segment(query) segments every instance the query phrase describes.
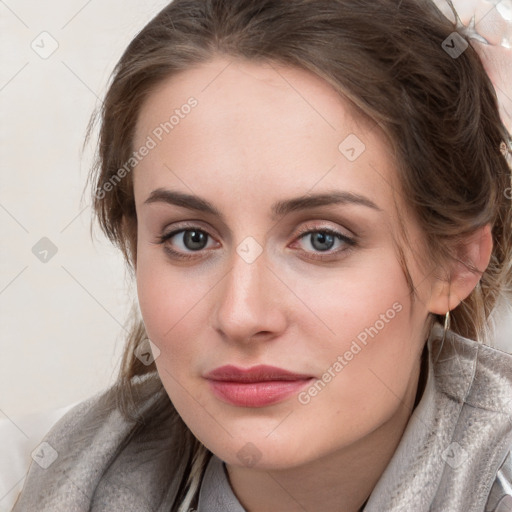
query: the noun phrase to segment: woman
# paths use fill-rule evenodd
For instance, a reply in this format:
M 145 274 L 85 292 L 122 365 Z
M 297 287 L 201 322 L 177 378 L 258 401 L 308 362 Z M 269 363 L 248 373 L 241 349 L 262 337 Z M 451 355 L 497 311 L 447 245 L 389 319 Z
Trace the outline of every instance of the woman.
M 480 343 L 489 338 L 490 314 L 510 290 L 512 257 L 510 183 L 510 136 L 500 118 L 494 89 L 474 49 L 429 0 L 174 0 L 136 36 L 117 65 L 102 108 L 97 172 L 93 175 L 95 211 L 106 234 L 121 248 L 136 278 L 141 320 L 136 312 L 117 385 L 71 410 L 46 437 L 41 464 L 33 464 L 14 511 L 40 510 L 207 511 L 501 511 L 511 509 L 512 356 Z

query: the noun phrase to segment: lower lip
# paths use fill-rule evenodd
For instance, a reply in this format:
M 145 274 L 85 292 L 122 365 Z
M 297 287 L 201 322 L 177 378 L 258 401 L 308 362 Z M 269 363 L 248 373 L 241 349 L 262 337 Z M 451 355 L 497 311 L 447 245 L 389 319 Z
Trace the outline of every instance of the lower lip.
M 252 382 L 243 382 L 221 381 L 209 380 L 209 383 L 215 395 L 222 400 L 233 405 L 241 407 L 263 407 L 283 401 L 291 395 L 298 392 L 307 384 L 311 382 L 312 378 L 307 379 L 295 380 L 288 381 L 284 380 Z

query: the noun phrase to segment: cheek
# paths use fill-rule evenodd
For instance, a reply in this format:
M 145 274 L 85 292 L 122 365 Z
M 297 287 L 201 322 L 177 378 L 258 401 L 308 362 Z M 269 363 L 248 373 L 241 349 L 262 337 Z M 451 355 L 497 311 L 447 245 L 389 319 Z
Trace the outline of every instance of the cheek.
M 193 300 L 189 300 L 191 292 L 174 273 L 169 271 L 169 267 L 158 252 L 162 248 L 139 248 L 136 272 L 137 292 L 139 304 L 146 331 L 152 342 L 159 348 L 162 353 L 166 350 L 165 341 L 173 336 L 186 319 L 186 313 L 190 308 L 189 304 Z M 156 361 L 157 367 L 163 358 L 159 357 Z
M 383 251 L 378 259 L 374 259 L 372 265 L 349 269 L 343 277 L 333 282 L 325 282 L 321 289 L 309 286 L 311 304 L 316 314 L 329 329 L 315 330 L 311 324 L 309 333 L 304 337 L 310 341 L 298 350 L 305 354 L 305 359 L 319 362 L 321 376 L 316 385 L 306 390 L 298 400 L 309 411 L 303 420 L 308 422 L 319 415 L 329 416 L 336 426 L 341 421 L 345 422 L 345 427 L 356 433 L 358 429 L 370 428 L 394 412 L 407 389 L 424 340 L 412 338 L 423 318 L 413 312 L 407 282 L 393 252 L 387 254 Z
M 149 247 L 139 246 L 136 273 L 137 293 L 140 307 L 148 335 L 156 340 L 162 341 L 173 332 L 181 324 L 188 323 L 186 317 L 207 291 L 207 286 L 205 280 L 191 275 L 189 271 L 171 265 L 166 259 L 161 246 Z
M 172 307 L 171 295 L 167 286 L 165 273 L 157 261 L 150 262 L 144 255 L 139 252 L 136 273 L 138 299 L 142 315 L 148 335 L 155 343 L 161 340 L 163 334 L 172 327 L 174 318 L 177 312 L 176 307 Z
M 305 458 L 321 453 L 328 453 L 335 447 L 340 448 L 351 444 L 391 421 L 399 411 L 405 412 L 404 403 L 410 389 L 419 354 L 417 340 L 413 340 L 410 333 L 414 332 L 410 320 L 410 306 L 394 302 L 388 309 L 376 307 L 373 315 L 360 313 L 359 318 L 347 319 L 347 336 L 343 335 L 328 348 L 324 347 L 321 367 L 323 372 L 315 382 L 298 395 L 295 419 L 302 429 L 302 437 L 297 440 Z M 276 436 L 287 436 L 285 429 L 274 432 Z M 316 439 L 315 443 L 302 444 L 304 439 Z M 319 353 L 316 349 L 310 355 L 318 360 Z M 360 323 L 362 318 L 368 319 L 366 325 Z M 324 435 L 317 436 L 320 427 Z M 340 330 L 345 326 L 339 323 Z M 380 317 L 381 311 L 385 317 Z
M 193 433 L 200 439 L 208 439 L 210 432 L 215 429 L 215 424 L 209 424 L 205 431 L 201 430 L 207 420 L 204 415 L 203 397 L 204 391 L 197 382 L 201 380 L 197 366 L 198 355 L 204 353 L 205 347 L 201 345 L 202 333 L 206 327 L 207 317 L 205 296 L 209 291 L 208 279 L 193 277 L 178 268 L 174 268 L 158 253 L 159 247 L 152 251 L 140 251 L 136 274 L 138 299 L 147 334 L 153 343 L 159 348 L 161 353 L 155 360 L 156 368 L 165 389 L 175 408 Z
M 198 375 L 197 359 L 205 350 L 201 340 L 204 340 L 204 332 L 208 327 L 209 318 L 208 307 L 208 297 L 216 282 L 205 272 L 172 265 L 162 253 L 162 247 L 144 247 L 140 250 L 136 270 L 137 293 L 142 316 L 148 337 L 159 349 L 162 354 L 154 360 L 159 373 L 172 400 L 180 390 L 175 386 L 176 382 L 183 384 Z
M 320 346 L 315 342 L 315 348 L 327 351 L 337 350 L 342 352 L 349 349 L 352 340 L 358 338 L 363 342 L 370 337 L 369 331 L 376 334 L 385 334 L 381 338 L 395 338 L 397 332 L 402 332 L 401 322 L 409 316 L 404 311 L 410 303 L 410 294 L 406 279 L 392 249 L 365 253 L 354 263 L 338 271 L 333 271 L 331 276 L 324 270 L 323 275 L 313 273 L 308 276 L 301 276 L 294 291 L 300 297 L 305 298 L 305 303 L 316 318 L 311 327 L 316 327 L 317 336 L 320 340 Z M 306 323 L 297 317 L 297 322 L 306 327 Z M 325 336 L 319 337 L 320 328 Z M 314 336 L 314 331 L 309 334 Z

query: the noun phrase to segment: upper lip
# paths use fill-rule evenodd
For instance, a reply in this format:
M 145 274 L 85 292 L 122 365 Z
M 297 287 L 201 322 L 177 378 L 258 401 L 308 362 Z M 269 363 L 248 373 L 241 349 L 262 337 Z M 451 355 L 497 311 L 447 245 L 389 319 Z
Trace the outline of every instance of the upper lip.
M 259 365 L 248 368 L 241 368 L 231 365 L 227 365 L 216 368 L 204 376 L 211 380 L 221 381 L 244 382 L 257 382 L 266 381 L 285 380 L 289 381 L 296 380 L 305 380 L 311 378 L 311 375 L 300 374 L 291 372 L 277 367 L 265 365 Z

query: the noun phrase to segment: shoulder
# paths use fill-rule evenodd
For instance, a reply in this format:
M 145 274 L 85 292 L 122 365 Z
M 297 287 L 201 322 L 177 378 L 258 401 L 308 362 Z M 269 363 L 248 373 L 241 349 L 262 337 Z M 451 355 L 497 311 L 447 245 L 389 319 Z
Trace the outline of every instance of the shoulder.
M 431 345 L 434 368 L 436 392 L 443 403 L 443 414 L 452 418 L 445 433 L 460 452 L 460 464 L 444 469 L 442 486 L 444 491 L 440 495 L 445 501 L 448 496 L 468 504 L 470 510 L 484 510 L 488 512 L 512 512 L 512 355 L 503 351 L 476 341 L 464 338 L 450 331 L 444 340 L 438 331 Z
M 512 354 L 503 351 L 476 341 L 468 339 L 449 331 L 445 341 L 441 339 L 442 328 L 437 324 L 430 347 L 431 354 L 434 360 L 434 368 L 436 384 L 440 392 L 450 397 L 455 401 L 472 407 L 476 411 L 492 413 L 503 418 L 508 426 L 512 426 Z
M 128 418 L 120 411 L 118 390 L 114 387 L 97 394 L 75 406 L 62 417 L 47 434 L 40 445 L 39 457 L 32 462 L 20 495 L 12 512 L 30 511 L 59 512 L 82 509 L 93 510 L 154 510 L 154 504 L 162 500 L 172 480 L 173 466 L 168 453 L 173 450 L 176 439 L 172 434 L 173 422 L 169 415 L 169 402 L 158 378 L 150 376 L 133 385 L 137 407 L 134 420 Z M 161 472 L 164 455 L 167 465 L 166 482 L 153 478 Z

